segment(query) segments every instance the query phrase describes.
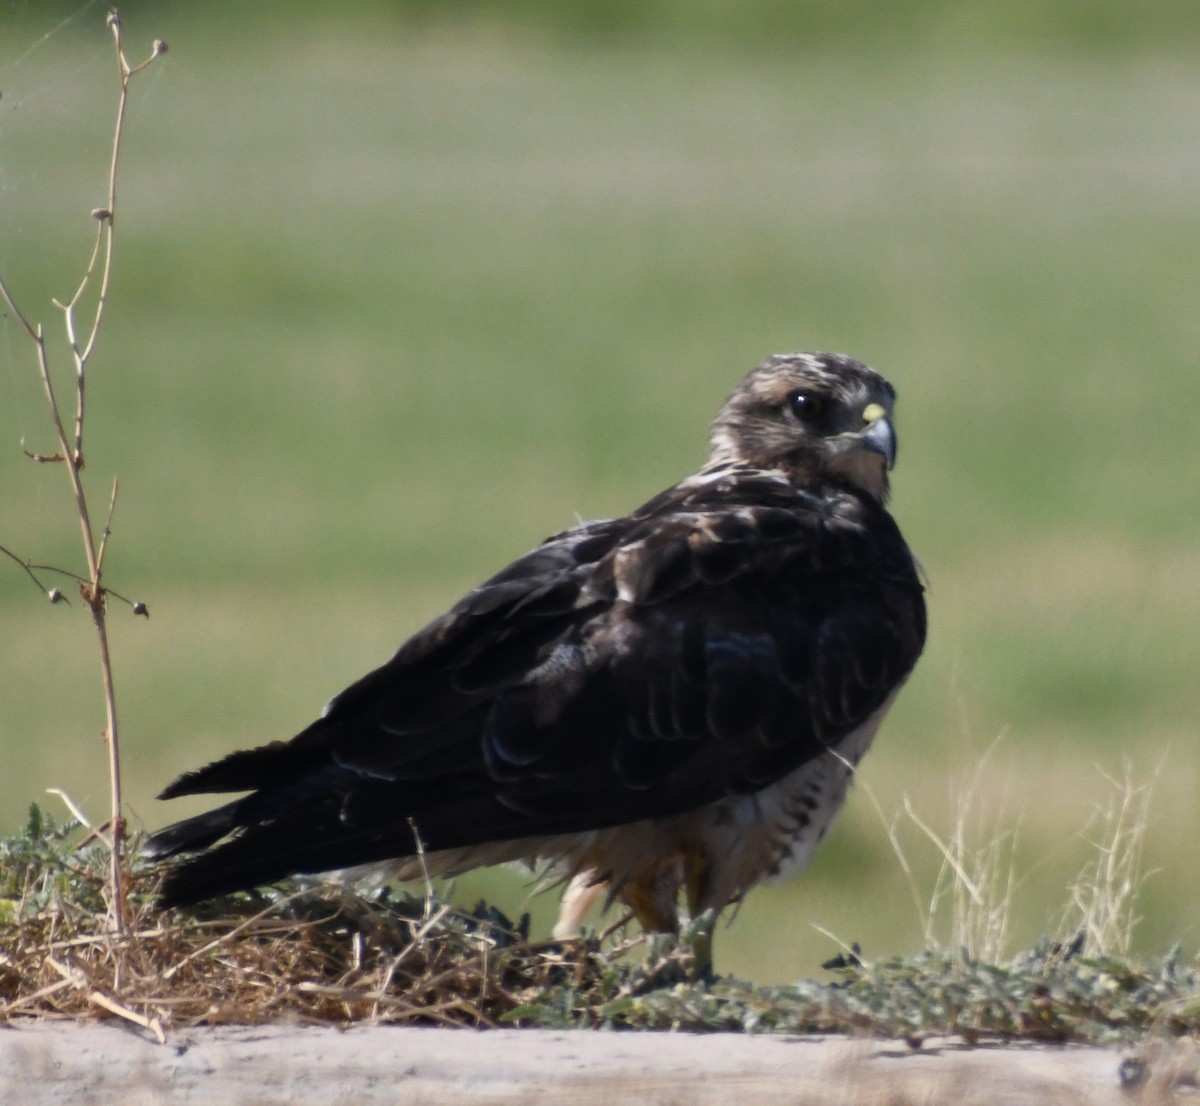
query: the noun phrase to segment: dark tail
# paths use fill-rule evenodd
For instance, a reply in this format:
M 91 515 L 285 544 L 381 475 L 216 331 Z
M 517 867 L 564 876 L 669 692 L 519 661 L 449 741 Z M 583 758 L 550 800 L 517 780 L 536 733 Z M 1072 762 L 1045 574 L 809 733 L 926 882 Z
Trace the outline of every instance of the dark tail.
M 143 852 L 149 860 L 160 860 L 186 852 L 195 852 L 206 848 L 234 830 L 238 824 L 237 815 L 240 799 L 211 811 L 171 824 L 153 835 L 144 843 Z
M 360 852 L 360 845 L 337 817 L 343 796 L 358 775 L 333 763 L 321 720 L 289 742 L 277 742 L 236 753 L 178 778 L 160 794 L 161 800 L 194 794 L 247 791 L 251 793 L 215 809 L 174 823 L 150 837 L 143 849 L 149 858 L 158 860 L 217 847 L 168 870 L 160 896 L 161 906 L 177 906 L 282 878 L 295 872 L 314 872 L 350 865 L 342 857 Z
M 168 870 L 158 899 L 164 908 L 189 904 L 223 894 L 274 882 L 290 875 L 318 873 L 416 854 L 417 844 L 407 823 L 378 828 L 369 834 L 342 826 L 333 804 L 321 803 L 297 809 L 274 821 L 246 826 L 235 836 L 214 849 L 188 859 Z M 205 846 L 224 833 L 225 808 L 171 826 L 152 837 L 149 846 L 155 856 L 167 856 Z

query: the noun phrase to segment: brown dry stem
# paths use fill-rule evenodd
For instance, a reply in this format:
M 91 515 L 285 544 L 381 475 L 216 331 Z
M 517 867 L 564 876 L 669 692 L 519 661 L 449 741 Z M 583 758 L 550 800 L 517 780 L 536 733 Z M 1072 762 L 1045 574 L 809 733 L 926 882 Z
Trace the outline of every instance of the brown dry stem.
M 48 566 L 37 566 L 0 545 L 0 551 L 17 563 L 55 604 L 64 598 L 58 588 L 45 589 L 35 570 L 59 572 L 78 581 L 79 593 L 89 608 L 97 637 L 105 707 L 104 736 L 108 752 L 111 809 L 108 836 L 110 859 L 108 891 L 110 926 L 118 937 L 126 930 L 126 911 L 122 856 L 124 827 L 118 720 L 106 617 L 109 592 L 102 583 L 103 564 L 118 487 L 114 478 L 104 529 L 98 543 L 83 479 L 87 370 L 101 331 L 109 301 L 114 258 L 118 171 L 131 79 L 165 51 L 165 44 L 156 40 L 147 59 L 131 66 L 124 51 L 119 13 L 112 10 L 107 21 L 114 40 L 119 82 L 119 95 L 111 149 L 105 206 L 91 213 L 98 223 L 95 238 L 83 275 L 73 295 L 66 301 L 52 301 L 63 313 L 64 327 L 75 370 L 75 410 L 72 434 L 68 433 L 54 383 L 43 324 L 33 322 L 18 306 L 7 284 L 0 277 L 0 294 L 35 346 L 37 364 L 58 448 L 54 453 L 27 453 L 35 462 L 64 463 L 69 478 L 82 535 L 87 574 L 81 575 Z M 86 335 L 81 345 L 77 314 L 83 299 L 95 289 L 95 297 L 84 328 Z M 144 605 L 134 604 L 135 613 L 145 613 Z

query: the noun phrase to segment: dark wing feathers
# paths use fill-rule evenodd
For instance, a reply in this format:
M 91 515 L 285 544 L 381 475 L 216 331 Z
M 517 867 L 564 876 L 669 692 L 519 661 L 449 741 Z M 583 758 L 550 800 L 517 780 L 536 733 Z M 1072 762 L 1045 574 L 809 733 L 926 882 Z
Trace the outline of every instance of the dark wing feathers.
M 169 872 L 163 898 L 178 903 L 298 871 L 319 871 L 413 853 L 411 818 L 427 850 L 589 829 L 683 812 L 737 791 L 761 787 L 812 758 L 876 711 L 915 662 L 924 638 L 924 610 L 914 564 L 890 516 L 872 500 L 831 487 L 822 494 L 798 490 L 774 475 L 737 469 L 686 480 L 625 519 L 590 523 L 551 538 L 474 591 L 402 647 L 393 659 L 334 698 L 322 718 L 292 740 L 233 755 L 178 780 L 163 795 L 246 790 L 252 794 L 163 831 L 151 843 L 159 855 L 205 848 L 231 832 L 233 839 Z

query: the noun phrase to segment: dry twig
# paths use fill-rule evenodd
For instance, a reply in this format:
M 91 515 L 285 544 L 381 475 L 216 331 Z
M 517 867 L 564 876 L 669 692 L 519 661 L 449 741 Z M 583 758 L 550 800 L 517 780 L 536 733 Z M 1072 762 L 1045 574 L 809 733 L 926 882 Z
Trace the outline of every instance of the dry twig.
M 67 301 L 52 301 L 62 312 L 65 331 L 75 371 L 75 408 L 73 431 L 69 435 L 54 384 L 43 324 L 33 322 L 19 307 L 5 281 L 0 276 L 0 295 L 33 343 L 58 449 L 52 453 L 26 453 L 36 462 L 63 463 L 69 478 L 81 530 L 87 571 L 82 575 L 49 566 L 37 565 L 0 545 L 0 552 L 15 561 L 54 604 L 65 599 L 59 588 L 46 588 L 36 573 L 54 572 L 74 579 L 90 612 L 97 635 L 106 715 L 104 735 L 108 751 L 111 810 L 109 821 L 109 913 L 111 929 L 119 936 L 125 931 L 126 915 L 122 854 L 124 830 L 119 737 L 113 673 L 106 618 L 108 596 L 121 598 L 101 583 L 118 485 L 114 479 L 105 523 L 98 543 L 83 479 L 85 411 L 87 369 L 101 331 L 109 299 L 114 254 L 118 169 L 131 79 L 144 70 L 167 49 L 164 42 L 156 40 L 147 59 L 131 66 L 124 51 L 119 13 L 110 11 L 107 22 L 114 39 L 120 89 L 112 143 L 105 205 L 91 212 L 97 224 L 93 247 L 83 275 L 73 295 Z M 86 317 L 82 341 L 77 313 L 87 295 L 94 290 L 95 298 Z M 145 604 L 133 603 L 134 613 L 147 615 Z

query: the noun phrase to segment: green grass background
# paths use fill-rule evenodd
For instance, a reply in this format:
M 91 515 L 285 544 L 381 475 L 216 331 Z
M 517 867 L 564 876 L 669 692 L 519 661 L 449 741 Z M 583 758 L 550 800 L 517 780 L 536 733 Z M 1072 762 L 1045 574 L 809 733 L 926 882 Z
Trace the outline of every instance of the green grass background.
M 844 349 L 882 369 L 900 390 L 895 512 L 930 575 L 930 646 L 863 769 L 845 815 L 805 877 L 752 895 L 717 944 L 717 968 L 771 983 L 812 973 L 837 947 L 817 926 L 877 957 L 918 948 L 939 855 L 900 813 L 905 796 L 939 833 L 952 831 L 956 799 L 979 770 L 973 816 L 982 835 L 1015 834 L 1014 944 L 1055 929 L 1070 879 L 1088 859 L 1109 776 L 1155 777 L 1138 947 L 1195 946 L 1200 594 L 1200 310 L 1200 20 L 1188 5 L 1024 4 L 611 3 L 364 4 L 329 20 L 322 5 L 127 4 L 125 26 L 132 55 L 162 36 L 171 49 L 135 86 L 121 180 L 117 269 L 111 311 L 90 379 L 86 475 L 97 512 L 120 474 L 108 583 L 151 607 L 148 624 L 115 607 L 112 625 L 129 810 L 148 829 L 196 808 L 152 799 L 173 776 L 236 747 L 293 734 L 333 695 L 499 564 L 577 518 L 620 514 L 699 464 L 709 418 L 742 373 L 771 351 Z M 0 270 L 29 314 L 59 329 L 50 295 L 69 295 L 90 249 L 91 209 L 101 205 L 116 87 L 103 7 L 3 2 L 0 6 Z M 0 561 L 0 830 L 16 829 L 30 800 L 61 786 L 99 820 L 107 806 L 100 692 L 90 623 L 80 603 L 51 608 L 12 563 Z M 29 343 L 7 314 L 0 322 L 0 543 L 36 560 L 80 566 L 66 475 L 20 455 L 53 448 Z M 462 880 L 457 894 L 523 909 L 526 883 L 507 872 Z M 916 871 L 917 905 L 887 838 L 892 820 Z M 543 928 L 555 909 L 546 896 L 532 904 Z

